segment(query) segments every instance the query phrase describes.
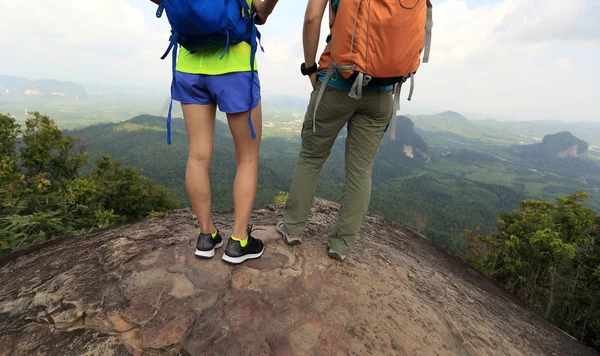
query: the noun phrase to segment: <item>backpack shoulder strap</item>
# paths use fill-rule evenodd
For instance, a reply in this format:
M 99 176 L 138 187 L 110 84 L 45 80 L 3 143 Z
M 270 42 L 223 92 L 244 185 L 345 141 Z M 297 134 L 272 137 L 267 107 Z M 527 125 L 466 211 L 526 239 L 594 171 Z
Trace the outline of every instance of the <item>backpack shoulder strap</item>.
M 248 4 L 246 0 L 238 0 L 238 2 L 243 10 L 246 10 L 249 15 L 251 10 L 252 11 L 251 7 Z M 244 15 L 244 13 L 241 14 Z
M 335 21 L 336 13 L 334 10 L 334 7 L 333 0 L 329 0 L 328 4 L 329 14 L 329 28 L 331 29 Z
M 427 14 L 425 34 L 424 51 L 423 59 L 423 63 L 428 63 L 430 54 L 431 47 L 432 31 L 433 22 L 432 7 L 431 1 L 427 0 Z

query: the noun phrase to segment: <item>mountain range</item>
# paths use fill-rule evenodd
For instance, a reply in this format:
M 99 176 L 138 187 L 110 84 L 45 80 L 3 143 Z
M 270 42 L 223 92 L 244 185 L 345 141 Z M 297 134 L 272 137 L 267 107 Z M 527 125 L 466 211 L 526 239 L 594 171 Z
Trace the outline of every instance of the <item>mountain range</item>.
M 505 122 L 489 120 L 471 120 L 453 110 L 431 115 L 404 115 L 397 118 L 397 141 L 391 141 L 385 136 L 377 156 L 373 171 L 372 211 L 426 234 L 439 244 L 452 250 L 459 250 L 465 246 L 461 233 L 466 228 L 493 229 L 499 211 L 514 209 L 525 198 L 553 199 L 580 189 L 592 195 L 589 205 L 600 211 L 600 123 L 588 122 L 579 126 L 566 122 Z M 127 88 L 95 87 L 90 91 L 75 83 L 52 81 L 31 81 L 18 77 L 0 76 L 5 95 L 0 96 L 0 111 L 15 114 L 22 121 L 29 110 L 36 110 L 49 115 L 63 128 L 70 129 L 69 134 L 82 136 L 84 148 L 90 153 L 90 164 L 104 152 L 143 170 L 154 182 L 166 186 L 182 206 L 190 206 L 183 182 L 187 153 L 187 136 L 181 118 L 173 121 L 173 145 L 165 145 L 164 117 L 159 114 L 165 112 L 166 95 Z M 288 190 L 300 146 L 299 133 L 305 110 L 306 100 L 282 95 L 264 96 L 263 111 L 264 132 L 261 153 L 257 206 L 270 203 L 279 192 Z M 215 150 L 211 172 L 214 210 L 232 209 L 231 183 L 236 171 L 232 141 L 223 114 L 218 113 Z M 320 177 L 316 195 L 330 200 L 339 201 L 344 180 L 344 130 L 336 141 Z M 47 98 L 41 95 L 7 96 L 6 89 L 10 93 L 27 90 L 64 93 Z M 175 105 L 174 116 L 181 116 L 179 105 Z
M 461 236 L 463 229 L 481 226 L 483 231 L 491 230 L 500 211 L 506 211 L 518 207 L 520 201 L 529 197 L 551 198 L 561 194 L 568 194 L 580 188 L 593 193 L 594 187 L 600 187 L 600 180 L 594 177 L 600 169 L 592 160 L 576 157 L 568 161 L 540 163 L 544 160 L 524 160 L 515 150 L 524 146 L 494 145 L 480 141 L 479 145 L 485 149 L 471 149 L 462 144 L 443 146 L 430 146 L 420 132 L 426 132 L 431 139 L 445 138 L 450 130 L 445 130 L 436 137 L 433 132 L 420 129 L 407 116 L 399 116 L 395 142 L 385 136 L 374 163 L 371 211 L 425 233 L 440 245 L 454 251 L 463 249 L 466 243 Z M 173 145 L 166 145 L 165 138 L 164 117 L 143 115 L 123 122 L 95 125 L 68 133 L 82 138 L 83 149 L 90 153 L 89 167 L 103 153 L 107 153 L 125 163 L 138 167 L 157 184 L 164 185 L 174 196 L 181 206 L 189 206 L 184 181 L 188 144 L 183 119 L 173 119 Z M 277 130 L 298 130 L 300 126 L 296 119 L 277 127 L 267 127 L 261 147 L 261 158 L 259 166 L 259 188 L 255 205 L 269 204 L 281 191 L 288 191 L 300 146 L 299 135 L 279 136 Z M 219 119 L 216 123 L 215 145 L 210 174 L 214 211 L 230 210 L 232 206 L 231 188 L 236 169 L 233 143 L 227 125 Z M 321 174 L 316 194 L 326 199 L 339 201 L 344 180 L 344 143 L 345 131 L 341 131 Z M 459 139 L 472 140 L 471 147 L 477 147 L 476 137 L 470 139 L 456 135 Z M 462 118 L 456 117 L 460 125 L 469 126 Z M 600 202 L 597 198 L 592 203 L 598 206 Z M 582 176 L 586 177 L 586 185 L 581 180 Z M 447 126 L 452 130 L 451 118 Z
M 63 81 L 59 81 L 51 79 L 29 80 L 24 78 L 5 75 L 0 75 L 0 100 L 8 102 L 9 100 L 25 98 L 32 99 L 36 98 L 69 99 L 80 99 L 87 98 L 87 91 L 80 85 L 73 82 Z

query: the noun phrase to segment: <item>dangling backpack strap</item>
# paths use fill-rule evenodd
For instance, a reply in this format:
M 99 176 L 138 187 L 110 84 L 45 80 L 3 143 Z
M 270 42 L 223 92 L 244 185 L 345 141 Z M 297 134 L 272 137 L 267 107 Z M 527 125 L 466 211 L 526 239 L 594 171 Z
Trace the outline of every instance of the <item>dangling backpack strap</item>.
M 172 56 L 172 77 L 170 101 L 167 117 L 166 123 L 167 133 L 167 144 L 171 145 L 171 126 L 172 116 L 173 94 L 173 89 L 175 78 L 176 66 L 177 60 L 178 42 L 179 36 L 177 32 L 172 31 L 172 35 L 170 37 L 170 42 L 168 47 L 166 51 L 160 59 L 165 59 L 168 55 L 170 51 L 173 51 Z M 157 19 L 161 17 L 165 8 L 165 0 L 163 0 L 158 7 L 156 14 Z
M 256 75 L 254 66 L 255 62 L 256 53 L 259 46 L 264 53 L 264 49 L 260 43 L 261 39 L 261 34 L 258 30 L 255 21 L 256 13 L 254 13 L 251 18 L 252 23 L 251 46 L 251 53 L 250 57 L 251 69 L 251 74 L 250 97 L 250 110 L 248 116 L 248 123 L 252 139 L 256 139 L 256 136 L 252 121 L 253 102 L 254 80 L 255 75 Z
M 177 54 L 178 46 L 176 42 L 173 46 L 172 61 L 172 73 L 171 94 L 169 107 L 166 124 L 167 128 L 167 144 L 171 145 L 171 124 L 172 117 L 173 95 L 173 90 L 175 79 L 176 66 L 177 60 Z
M 352 86 L 349 92 L 348 96 L 354 99 L 358 100 L 362 98 L 362 90 L 364 85 L 364 81 L 365 77 L 363 73 L 359 73 Z
M 313 133 L 316 132 L 316 122 L 317 110 L 322 97 L 330 79 L 335 72 L 336 71 L 336 67 L 335 63 L 332 62 L 325 76 L 318 93 L 315 103 L 314 111 L 313 116 Z
M 250 43 L 251 41 L 251 50 L 250 59 L 251 71 L 250 94 L 250 107 L 248 115 L 248 123 L 250 131 L 251 136 L 253 140 L 256 139 L 256 136 L 252 121 L 253 101 L 254 84 L 255 72 L 254 63 L 255 65 L 255 59 L 257 48 L 257 34 L 258 32 L 255 24 L 254 23 L 254 16 L 252 16 L 252 33 Z
M 408 79 L 405 76 L 402 80 L 394 85 L 394 89 L 392 109 L 392 113 L 390 129 L 390 140 L 396 140 L 396 128 L 397 120 L 396 116 L 397 112 L 400 108 L 400 96 L 403 83 Z M 408 96 L 412 96 L 413 85 L 412 84 L 414 82 L 411 82 L 411 93 Z M 410 79 L 411 77 L 411 81 L 413 77 L 411 74 Z
M 394 91 L 392 107 L 392 113 L 390 129 L 390 140 L 395 140 L 396 138 L 396 117 L 397 111 L 400 107 L 400 94 L 403 82 L 400 82 L 394 85 Z
M 430 0 L 427 0 L 427 15 L 426 22 L 425 37 L 424 46 L 423 63 L 428 63 L 430 54 L 432 38 L 433 15 L 432 14 L 432 5 Z

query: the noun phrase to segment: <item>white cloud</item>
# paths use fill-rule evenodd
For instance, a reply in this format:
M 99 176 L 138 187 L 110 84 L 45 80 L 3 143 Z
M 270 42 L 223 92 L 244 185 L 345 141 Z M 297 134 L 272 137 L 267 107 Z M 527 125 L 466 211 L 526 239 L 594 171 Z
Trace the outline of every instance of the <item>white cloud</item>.
M 434 8 L 434 27 L 433 48 L 436 58 L 441 60 L 488 59 L 501 56 L 538 54 L 542 50 L 559 42 L 568 42 L 585 41 L 587 45 L 598 45 L 600 41 L 600 26 L 597 21 L 586 21 L 590 16 L 589 11 L 597 10 L 596 15 L 600 15 L 600 9 L 596 4 L 586 0 L 572 0 L 567 2 L 563 0 L 505 0 L 496 5 L 469 9 L 465 1 L 449 0 L 441 5 Z
M 39 41 L 54 41 L 58 43 L 83 45 L 106 44 L 134 44 L 136 40 L 148 30 L 148 26 L 144 21 L 141 11 L 133 7 L 127 2 L 123 0 L 100 1 L 84 0 L 41 1 L 36 0 L 2 0 L 3 18 L 0 22 L 5 27 L 18 29 L 18 31 L 0 34 L 6 38 L 17 36 L 22 37 L 37 36 Z
M 465 1 L 449 0 L 434 9 L 433 45 L 430 63 L 422 66 L 418 75 L 418 89 L 412 103 L 404 106 L 410 109 L 419 106 L 431 107 L 438 110 L 445 109 L 527 118 L 560 118 L 564 119 L 589 118 L 597 114 L 596 101 L 593 97 L 599 88 L 600 72 L 593 64 L 590 54 L 600 55 L 600 24 L 596 21 L 587 21 L 593 14 L 597 18 L 600 14 L 597 4 L 587 0 L 564 1 L 560 0 L 504 0 L 496 5 L 469 9 Z
M 448 0 L 434 7 L 433 44 L 430 63 L 422 66 L 417 76 L 416 91 L 412 102 L 403 101 L 402 108 L 409 110 L 429 109 L 436 110 L 454 110 L 508 116 L 578 118 L 589 117 L 598 113 L 596 93 L 600 91 L 600 71 L 596 63 L 600 53 L 600 0 L 504 0 L 494 5 L 469 8 L 463 0 Z M 49 77 L 64 80 L 154 86 L 167 94 L 170 80 L 170 59 L 162 62 L 159 58 L 166 47 L 170 29 L 165 17 L 159 20 L 153 16 L 156 6 L 147 0 L 64 0 L 59 2 L 42 0 L 0 0 L 0 42 L 4 46 L 0 72 L 34 78 Z M 299 66 L 303 59 L 301 35 L 305 3 L 300 2 L 280 2 L 262 32 L 265 52 L 258 55 L 261 81 L 265 94 L 288 94 L 308 97 L 310 90 L 308 80 L 300 75 Z M 320 50 L 324 47 L 327 25 L 325 18 L 322 29 Z
M 0 0 L 3 15 L 0 19 L 0 42 L 7 43 L 11 56 L 4 59 L 9 62 L 0 67 L 0 71 L 33 78 L 50 78 L 74 80 L 81 82 L 94 82 L 143 83 L 141 84 L 164 82 L 168 74 L 153 78 L 149 73 L 164 69 L 168 72 L 169 65 L 162 66 L 159 58 L 166 47 L 168 36 L 168 25 L 161 31 L 147 22 L 142 11 L 132 6 L 130 2 L 122 0 L 101 1 L 97 0 L 63 0 L 58 2 L 33 0 Z M 18 69 L 11 73 L 12 68 Z M 148 7 L 152 5 L 148 0 Z

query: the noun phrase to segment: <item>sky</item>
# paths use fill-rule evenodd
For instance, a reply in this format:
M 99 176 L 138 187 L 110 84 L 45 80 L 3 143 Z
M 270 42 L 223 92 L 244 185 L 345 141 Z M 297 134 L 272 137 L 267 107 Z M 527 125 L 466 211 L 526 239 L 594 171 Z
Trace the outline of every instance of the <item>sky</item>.
M 421 66 L 416 76 L 415 94 L 409 103 L 404 92 L 400 110 L 410 113 L 452 110 L 469 115 L 507 119 L 600 120 L 600 0 L 434 0 L 433 41 L 430 62 Z M 159 20 L 155 16 L 156 5 L 147 0 L 0 0 L 1 13 L 0 20 L 0 73 L 35 79 L 48 78 L 86 83 L 108 84 L 151 89 L 168 96 L 171 75 L 170 60 L 159 60 L 168 43 L 170 27 L 165 15 Z M 307 79 L 300 74 L 299 68 L 303 58 L 301 34 L 306 1 L 281 0 L 261 31 L 265 52 L 258 55 L 260 75 L 264 98 L 281 94 L 308 98 L 311 88 Z M 320 51 L 324 46 L 327 26 L 322 26 Z

